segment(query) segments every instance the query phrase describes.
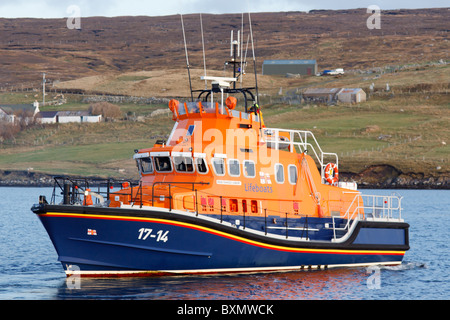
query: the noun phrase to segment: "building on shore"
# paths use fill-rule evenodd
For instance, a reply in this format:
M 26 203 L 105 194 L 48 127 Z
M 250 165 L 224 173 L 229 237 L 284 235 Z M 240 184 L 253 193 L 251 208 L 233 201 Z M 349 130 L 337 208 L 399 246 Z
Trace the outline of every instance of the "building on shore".
M 23 120 L 30 124 L 33 121 L 39 122 L 43 124 L 60 123 L 97 123 L 102 121 L 102 115 L 93 115 L 88 111 L 39 111 L 39 102 L 35 102 L 32 104 L 0 105 L 0 122 L 4 122 L 13 124 L 17 124 L 19 121 Z
M 338 102 L 343 103 L 360 103 L 366 101 L 366 93 L 360 88 L 307 88 L 302 95 L 303 99 L 305 102 L 333 104 Z
M 363 89 L 359 88 L 343 88 L 338 94 L 338 101 L 344 103 L 360 103 L 366 101 L 366 94 Z
M 263 75 L 282 75 L 284 76 L 288 74 L 295 75 L 315 75 L 317 72 L 317 64 L 316 60 L 264 60 L 262 67 L 262 71 Z
M 101 122 L 103 116 L 99 115 L 92 115 L 87 111 L 59 111 L 56 115 L 56 122 L 59 123 L 96 123 Z
M 337 101 L 337 95 L 341 89 L 339 88 L 307 88 L 303 93 L 303 100 L 306 102 L 321 103 L 325 103 L 329 104 L 338 102 Z
M 40 112 L 39 108 L 39 104 L 36 100 L 33 104 L 4 104 L 0 105 L 0 121 L 15 124 L 19 121 L 23 120 L 27 122 L 31 122 L 36 116 Z

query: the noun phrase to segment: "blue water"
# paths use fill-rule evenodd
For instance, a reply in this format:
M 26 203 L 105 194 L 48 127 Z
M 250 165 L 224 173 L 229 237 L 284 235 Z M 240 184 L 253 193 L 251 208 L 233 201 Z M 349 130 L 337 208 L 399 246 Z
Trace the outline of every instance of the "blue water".
M 76 288 L 67 281 L 52 244 L 39 220 L 30 210 L 31 204 L 36 203 L 40 194 L 51 195 L 51 188 L 12 188 L 0 187 L 0 299 L 5 300 L 14 299 L 41 300 L 87 299 L 210 300 L 267 300 L 325 299 L 330 300 L 381 300 L 450 299 L 450 293 L 450 190 L 394 190 L 403 196 L 403 216 L 410 225 L 410 242 L 411 250 L 407 251 L 402 265 L 394 267 L 382 267 L 377 273 L 363 268 L 336 269 L 282 273 L 276 273 L 241 275 L 114 279 L 81 279 Z M 393 190 L 362 190 L 367 194 L 391 194 Z

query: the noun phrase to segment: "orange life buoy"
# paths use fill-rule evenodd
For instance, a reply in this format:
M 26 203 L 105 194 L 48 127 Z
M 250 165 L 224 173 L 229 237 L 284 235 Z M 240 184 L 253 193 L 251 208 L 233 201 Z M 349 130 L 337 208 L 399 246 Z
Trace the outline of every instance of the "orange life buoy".
M 169 101 L 169 108 L 173 113 L 177 108 L 178 110 L 179 102 L 179 101 L 175 99 L 173 99 Z
M 325 168 L 325 178 L 328 183 L 333 184 L 337 182 L 339 177 L 339 173 L 337 165 L 333 163 L 328 163 L 326 167 Z
M 225 102 L 227 107 L 231 110 L 232 110 L 236 107 L 237 101 L 237 99 L 235 97 L 229 96 L 226 100 Z

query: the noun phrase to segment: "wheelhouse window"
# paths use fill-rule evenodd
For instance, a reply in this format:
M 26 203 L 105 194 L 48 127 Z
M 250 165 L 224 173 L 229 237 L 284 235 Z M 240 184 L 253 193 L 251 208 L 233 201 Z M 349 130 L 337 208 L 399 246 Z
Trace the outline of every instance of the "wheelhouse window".
M 195 125 L 190 125 L 188 128 L 187 132 L 187 136 L 192 136 L 193 133 L 195 128 Z
M 238 160 L 236 159 L 229 159 L 228 162 L 228 171 L 229 175 L 235 177 L 239 177 L 240 175 L 240 164 Z
M 142 173 L 145 174 L 153 173 L 154 172 L 153 165 L 152 161 L 150 157 L 147 157 L 139 159 L 140 168 Z
M 289 165 L 288 167 L 289 183 L 295 185 L 297 182 L 297 177 L 298 179 L 297 172 L 297 167 L 294 165 Z
M 278 163 L 279 164 L 275 164 L 275 179 L 277 183 L 284 183 L 284 169 L 283 165 Z
M 157 172 L 171 172 L 172 170 L 171 160 L 170 157 L 164 156 L 155 156 L 154 159 L 155 168 Z
M 176 171 L 178 172 L 182 172 L 193 173 L 194 171 L 193 159 L 190 157 L 176 156 L 173 158 L 174 162 L 174 166 Z
M 208 167 L 204 158 L 195 158 L 195 164 L 197 172 L 201 173 L 202 174 L 206 174 L 208 171 Z
M 245 160 L 243 163 L 244 176 L 248 178 L 254 178 L 256 175 L 255 168 L 255 164 L 254 162 L 249 160 Z
M 213 169 L 216 175 L 221 176 L 225 175 L 225 166 L 224 159 L 222 158 L 214 158 L 212 159 Z

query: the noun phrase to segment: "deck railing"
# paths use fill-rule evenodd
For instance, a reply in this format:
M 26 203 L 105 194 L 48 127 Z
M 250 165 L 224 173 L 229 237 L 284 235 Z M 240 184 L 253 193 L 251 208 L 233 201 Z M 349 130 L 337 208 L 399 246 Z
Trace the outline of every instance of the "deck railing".
M 277 128 L 267 128 L 263 130 L 263 137 L 269 147 L 277 150 L 284 149 L 289 147 L 289 151 L 293 152 L 296 147 L 298 148 L 297 152 L 302 153 L 311 153 L 314 157 L 321 169 L 321 176 L 323 181 L 325 169 L 328 162 L 334 162 L 338 167 L 338 155 L 334 153 L 323 152 L 313 133 L 310 131 L 281 129 Z
M 382 195 L 364 195 L 357 193 L 344 216 L 340 216 L 339 219 L 344 218 L 346 222 L 344 226 L 337 227 L 335 221 L 335 217 L 332 217 L 333 223 L 334 240 L 345 237 L 349 232 L 353 223 L 359 220 L 374 221 L 402 221 L 401 213 L 402 209 L 401 204 L 402 197 L 398 195 L 392 195 L 388 196 Z M 338 231 L 341 231 L 341 236 L 337 237 Z
M 50 202 L 52 204 L 57 204 L 58 190 L 63 199 L 59 204 L 70 205 L 86 205 L 86 196 L 93 196 L 93 204 L 100 206 L 108 205 L 110 196 L 112 193 L 113 188 L 119 188 L 121 189 L 130 188 L 130 192 L 126 194 L 129 196 L 129 200 L 132 201 L 134 190 L 138 187 L 137 183 L 130 180 L 120 179 L 83 178 L 62 176 L 53 176 L 54 182 L 53 190 Z
M 241 197 L 235 197 L 231 198 L 209 193 L 203 190 L 203 186 L 209 184 L 204 182 L 155 182 L 147 185 L 127 180 L 103 179 L 92 179 L 65 177 L 54 177 L 55 182 L 50 203 L 54 205 L 75 205 L 84 206 L 88 205 L 108 207 L 115 196 L 119 196 L 124 203 L 123 207 L 141 208 L 145 206 L 164 208 L 170 213 L 174 209 L 191 212 L 197 216 L 212 215 L 222 223 L 227 222 L 235 225 L 240 228 L 247 229 L 257 219 L 264 219 L 264 234 L 278 234 L 287 238 L 293 235 L 294 229 L 298 235 L 300 229 L 300 237 L 308 239 L 308 217 L 300 214 L 299 210 L 294 207 L 295 201 L 288 200 L 284 201 L 293 210 L 279 211 L 270 209 L 262 206 L 259 200 L 251 200 Z M 87 196 L 92 196 L 93 203 L 87 205 L 86 200 Z M 267 225 L 273 223 L 273 219 L 278 220 L 276 227 Z M 189 208 L 183 208 L 181 202 Z M 304 218 L 305 222 L 300 222 L 300 218 Z M 234 200 L 236 207 L 232 208 Z M 224 216 L 229 216 L 226 222 Z M 263 200 L 267 202 L 276 200 Z M 187 194 L 188 200 L 184 198 Z
M 275 227 L 288 238 L 294 230 L 301 231 L 301 237 L 308 236 L 308 216 L 301 214 L 300 210 L 295 209 L 295 201 L 289 200 L 283 201 L 292 205 L 292 210 L 287 210 L 283 212 L 269 209 L 261 206 L 260 200 L 250 200 L 239 197 L 228 198 L 203 191 L 202 186 L 209 184 L 204 182 L 157 182 L 145 185 L 127 180 L 70 178 L 71 177 L 55 177 L 55 183 L 51 199 L 51 204 L 75 205 L 88 205 L 85 200 L 89 194 L 94 200 L 90 205 L 108 207 L 110 200 L 115 194 L 125 198 L 129 206 L 141 208 L 145 206 L 159 207 L 168 209 L 169 213 L 175 208 L 179 210 L 192 212 L 197 215 L 202 214 L 214 215 L 223 222 L 224 215 L 233 216 L 236 222 L 243 223 L 238 226 L 245 229 L 254 217 L 264 218 L 264 229 L 266 236 L 268 233 L 268 220 L 270 216 L 279 217 L 282 227 Z M 355 222 L 359 220 L 374 221 L 401 221 L 401 197 L 397 195 L 386 196 L 370 195 L 362 195 L 355 191 L 355 196 L 344 214 L 332 215 L 330 219 L 331 223 L 328 228 L 332 229 L 334 241 L 345 238 L 349 233 Z M 61 203 L 56 203 L 57 187 L 61 190 L 62 199 Z M 234 210 L 232 201 L 236 201 L 236 207 Z M 299 218 L 306 218 L 302 224 Z

